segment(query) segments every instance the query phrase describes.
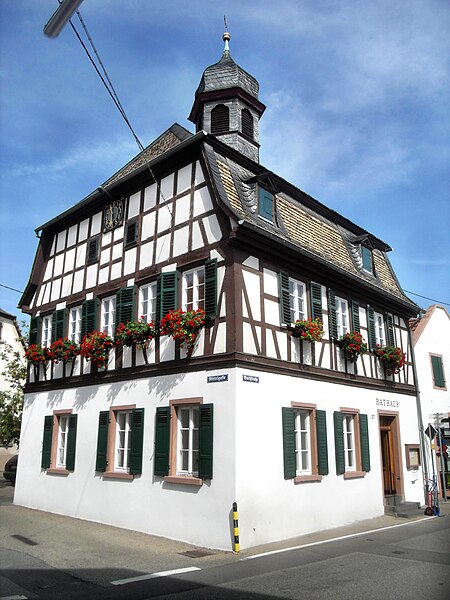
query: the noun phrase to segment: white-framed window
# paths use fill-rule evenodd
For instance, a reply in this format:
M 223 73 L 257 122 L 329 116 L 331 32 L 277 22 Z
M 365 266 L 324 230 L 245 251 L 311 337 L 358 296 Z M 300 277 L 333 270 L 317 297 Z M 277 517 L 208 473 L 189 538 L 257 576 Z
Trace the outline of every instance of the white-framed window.
M 374 320 L 375 332 L 376 344 L 383 346 L 385 345 L 385 335 L 384 322 L 383 315 L 374 311 Z
M 307 410 L 297 410 L 295 416 L 296 464 L 296 474 L 300 476 L 303 475 L 308 475 L 312 473 L 311 466 L 311 411 Z
M 306 288 L 305 284 L 301 282 L 294 279 L 289 278 L 289 298 L 290 306 L 291 322 L 295 322 L 297 320 L 303 320 L 307 318 L 306 309 Z
M 43 317 L 42 322 L 42 337 L 41 335 L 42 346 L 50 347 L 51 343 L 52 333 L 52 315 Z
M 108 335 L 112 337 L 114 336 L 115 332 L 116 306 L 116 296 L 114 295 L 103 299 L 101 307 L 101 330 Z
M 176 407 L 177 419 L 177 475 L 191 476 L 198 477 L 199 433 L 199 405 L 187 406 L 183 406 Z
M 81 342 L 81 334 L 82 312 L 82 307 L 80 306 L 70 308 L 69 313 L 69 323 L 68 336 L 71 341 L 76 342 Z
M 139 318 L 143 318 L 147 322 L 154 321 L 156 318 L 157 292 L 157 283 L 155 282 L 139 287 L 139 310 L 138 312 Z
M 198 268 L 187 271 L 183 273 L 182 288 L 182 305 L 184 310 L 189 310 L 204 309 L 205 285 L 205 270 L 203 266 Z
M 336 319 L 338 332 L 338 336 L 340 337 L 346 334 L 349 329 L 348 325 L 349 321 L 348 306 L 347 300 L 338 297 L 337 296 L 335 300 L 336 314 Z
M 128 471 L 129 469 L 131 445 L 131 419 L 132 413 L 131 409 L 126 411 L 116 411 L 116 429 L 115 452 L 114 469 L 118 471 Z
M 58 441 L 56 457 L 56 466 L 59 468 L 65 468 L 66 464 L 67 448 L 67 438 L 69 427 L 69 414 L 65 415 L 58 415 Z
M 355 471 L 356 469 L 355 438 L 355 419 L 353 414 L 344 414 L 343 417 L 344 448 L 345 466 L 345 471 Z

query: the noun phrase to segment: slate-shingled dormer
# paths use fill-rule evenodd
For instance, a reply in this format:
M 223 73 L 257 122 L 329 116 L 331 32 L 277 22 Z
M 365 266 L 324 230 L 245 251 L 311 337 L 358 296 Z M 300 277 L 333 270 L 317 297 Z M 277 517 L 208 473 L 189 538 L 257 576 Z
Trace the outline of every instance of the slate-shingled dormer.
M 225 46 L 222 57 L 219 62 L 205 69 L 195 95 L 195 101 L 188 119 L 196 125 L 196 132 L 203 130 L 218 137 L 230 146 L 256 162 L 259 162 L 259 120 L 266 107 L 258 99 L 259 85 L 256 79 L 236 64 L 231 56 L 228 43 L 231 35 L 226 31 L 223 35 Z

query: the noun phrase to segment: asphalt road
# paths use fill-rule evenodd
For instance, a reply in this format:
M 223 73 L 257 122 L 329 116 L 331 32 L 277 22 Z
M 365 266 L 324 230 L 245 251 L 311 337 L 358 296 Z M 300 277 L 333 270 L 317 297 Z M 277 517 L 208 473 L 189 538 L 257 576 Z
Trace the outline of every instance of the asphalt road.
M 302 548 L 279 548 L 271 553 L 257 556 L 248 551 L 237 555 L 222 552 L 206 551 L 181 543 L 23 508 L 11 505 L 13 487 L 0 480 L 0 599 L 83 599 L 140 600 L 153 598 L 180 600 L 273 600 L 278 599 L 363 600 L 450 600 L 450 516 L 411 522 L 396 520 L 394 526 L 374 531 L 346 535 L 341 539 L 312 541 Z

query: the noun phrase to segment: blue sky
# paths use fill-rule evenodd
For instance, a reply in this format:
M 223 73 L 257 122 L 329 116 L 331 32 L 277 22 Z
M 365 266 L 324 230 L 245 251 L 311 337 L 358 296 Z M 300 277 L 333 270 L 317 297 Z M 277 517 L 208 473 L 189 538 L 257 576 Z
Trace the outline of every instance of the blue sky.
M 187 118 L 203 70 L 222 56 L 223 13 L 227 13 L 233 58 L 260 82 L 260 99 L 268 107 L 261 121 L 261 163 L 391 245 L 394 250 L 389 256 L 403 288 L 450 304 L 450 184 L 450 3 L 446 0 L 265 0 L 212 2 L 205 0 L 84 0 L 80 11 L 138 136 L 145 146 L 175 122 L 194 130 Z M 0 263 L 2 284 L 21 290 L 26 285 L 37 245 L 34 229 L 86 196 L 138 152 L 137 146 L 69 26 L 54 41 L 45 37 L 41 30 L 57 6 L 57 0 L 0 0 L 1 80 L 0 112 L 1 208 Z M 16 306 L 21 295 L 0 286 L 0 307 L 20 316 Z M 432 302 L 410 295 L 421 307 Z M 72 20 L 81 31 L 77 17 Z

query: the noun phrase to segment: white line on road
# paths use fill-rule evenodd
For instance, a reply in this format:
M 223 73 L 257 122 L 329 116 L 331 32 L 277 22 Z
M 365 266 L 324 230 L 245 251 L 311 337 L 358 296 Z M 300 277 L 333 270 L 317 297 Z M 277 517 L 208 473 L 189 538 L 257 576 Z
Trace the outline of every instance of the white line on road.
M 178 574 L 185 573 L 193 571 L 202 570 L 198 567 L 188 567 L 190 568 L 185 568 L 170 570 L 169 571 L 157 572 L 149 574 L 120 580 L 112 581 L 111 584 L 114 585 L 122 585 L 135 582 L 141 581 Z
M 424 522 L 428 522 L 432 518 L 439 518 L 437 517 L 429 517 L 431 518 L 404 523 L 361 532 L 315 542 L 297 546 L 275 550 L 246 557 L 240 559 L 241 561 L 252 560 L 258 558 L 296 550 L 303 549 L 336 541 L 339 541 L 374 533 L 386 530 Z
M 0 597 L 0 600 L 27 600 L 27 596 L 23 595 L 19 594 L 21 595 L 12 595 L 8 596 Z

